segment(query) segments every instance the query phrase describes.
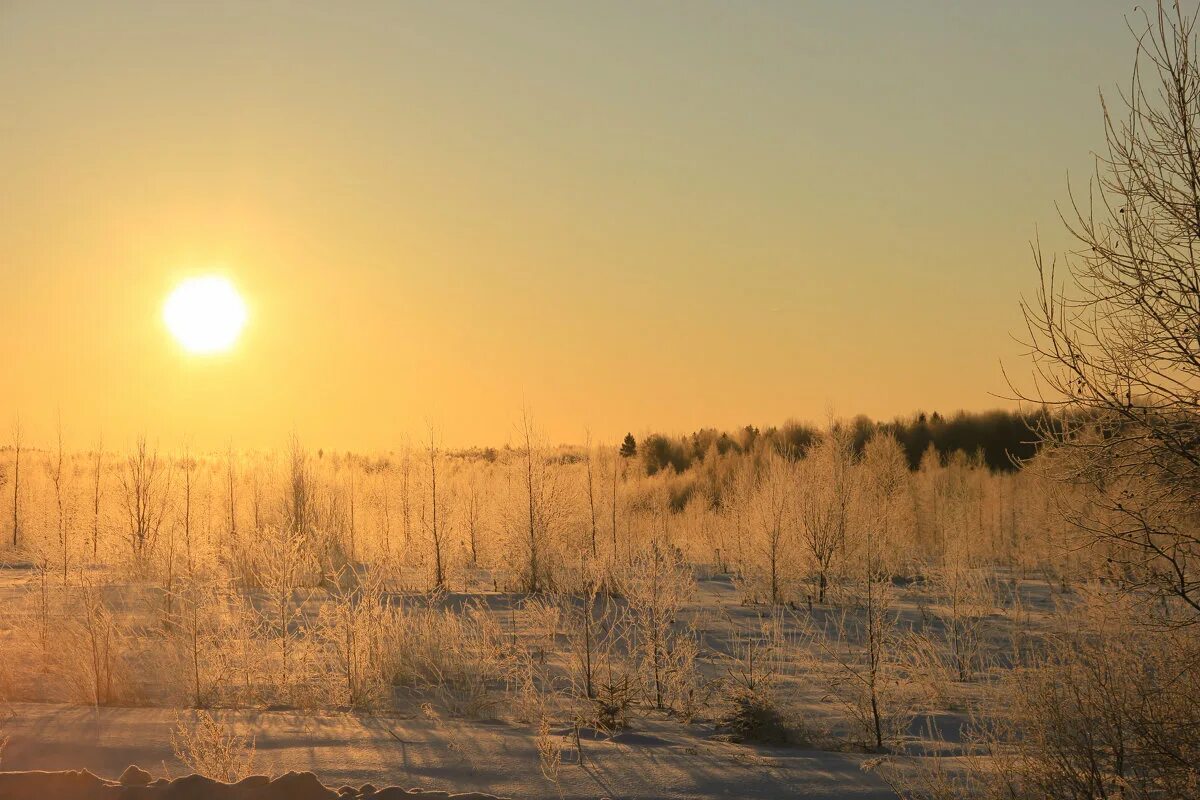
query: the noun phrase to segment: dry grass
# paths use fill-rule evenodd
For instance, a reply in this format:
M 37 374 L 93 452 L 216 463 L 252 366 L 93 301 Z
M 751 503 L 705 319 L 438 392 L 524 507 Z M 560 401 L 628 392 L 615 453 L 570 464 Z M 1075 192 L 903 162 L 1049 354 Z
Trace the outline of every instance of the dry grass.
M 561 769 L 564 746 L 561 737 L 552 733 L 548 717 L 542 716 L 539 721 L 535 738 L 535 744 L 539 760 L 539 767 L 543 776 L 556 786 L 559 782 L 559 774 Z

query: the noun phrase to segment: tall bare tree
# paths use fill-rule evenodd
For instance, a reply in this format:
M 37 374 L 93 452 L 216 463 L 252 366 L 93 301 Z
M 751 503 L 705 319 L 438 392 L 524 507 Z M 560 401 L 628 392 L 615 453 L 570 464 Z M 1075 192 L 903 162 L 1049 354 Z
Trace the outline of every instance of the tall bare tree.
M 226 499 L 229 529 L 229 541 L 232 546 L 237 541 L 237 517 L 236 510 L 237 506 L 235 489 L 236 483 L 236 457 L 231 441 L 226 450 L 226 473 L 227 495 Z
M 896 549 L 892 539 L 903 532 L 901 528 L 907 528 L 911 517 L 903 507 L 903 499 L 910 494 L 910 480 L 908 462 L 902 447 L 893 434 L 877 432 L 865 443 L 861 464 L 864 473 L 863 488 L 859 498 L 863 506 L 863 555 L 869 574 L 876 574 L 895 564 L 888 564 L 887 560 L 894 557 Z
M 802 544 L 813 561 L 817 579 L 817 601 L 824 602 L 835 562 L 845 563 L 847 559 L 849 514 L 855 487 L 852 467 L 855 459 L 849 432 L 845 427 L 831 424 L 821 442 L 809 450 L 799 469 L 799 515 Z
M 171 470 L 168 462 L 160 458 L 157 449 L 150 449 L 144 436 L 138 436 L 134 449 L 127 457 L 125 467 L 121 474 L 122 499 L 128 525 L 127 534 L 136 567 L 145 567 L 147 559 L 153 549 L 165 518 L 170 492 Z
M 185 562 L 187 569 L 187 578 L 192 579 L 195 575 L 195 541 L 193 519 L 193 478 L 198 466 L 197 460 L 190 454 L 190 448 L 185 447 L 180 463 L 183 475 L 183 498 L 182 521 L 185 551 Z
M 478 566 L 480 534 L 484 532 L 484 518 L 488 495 L 487 483 L 482 480 L 477 472 L 471 471 L 465 479 L 463 522 L 466 530 L 468 546 L 472 568 Z
M 550 543 L 555 527 L 560 523 L 563 509 L 561 488 L 557 471 L 549 468 L 532 416 L 528 409 L 523 409 L 521 421 L 517 429 L 520 445 L 518 461 L 521 512 L 517 515 L 513 527 L 519 529 L 517 541 L 524 551 L 523 581 L 525 590 L 536 593 L 551 588 L 552 578 Z
M 444 512 L 439 520 L 439 511 L 445 511 L 439 505 L 440 500 L 438 490 L 438 448 L 435 428 L 431 424 L 428 429 L 428 443 L 426 451 L 429 465 L 429 478 L 431 506 L 428 528 L 433 549 L 434 561 L 434 587 L 439 589 L 445 587 L 445 566 L 443 541 L 445 537 L 445 523 Z
M 1077 245 L 1064 255 L 1047 259 L 1036 242 L 1033 249 L 1041 287 L 1023 306 L 1036 373 L 1035 389 L 1015 390 L 1020 396 L 1064 411 L 1039 432 L 1059 449 L 1052 463 L 1060 477 L 1090 488 L 1090 502 L 1072 513 L 1074 525 L 1106 549 L 1116 577 L 1129 589 L 1157 593 L 1180 600 L 1192 621 L 1200 621 L 1200 265 L 1200 63 L 1196 59 L 1196 15 L 1185 13 L 1179 3 L 1159 3 L 1136 30 L 1136 56 L 1132 79 L 1115 104 L 1101 96 L 1107 148 L 1096 157 L 1095 176 L 1084 199 L 1074 195 L 1061 217 Z
M 406 549 L 411 546 L 412 518 L 411 491 L 411 449 L 406 442 L 403 459 L 401 461 L 401 509 L 404 537 L 404 542 Z
M 352 562 L 357 560 L 357 500 L 356 477 L 358 458 L 352 454 L 348 454 L 346 461 L 348 477 L 347 493 L 348 499 L 348 522 L 349 544 L 349 557 Z
M 91 548 L 93 561 L 98 558 L 98 547 L 100 524 L 100 508 L 102 496 L 103 446 L 103 437 L 101 436 L 97 444 L 93 459 L 92 526 Z
M 19 545 L 20 531 L 20 470 L 22 447 L 22 433 L 21 422 L 19 416 L 14 421 L 12 428 L 12 443 L 14 454 L 12 510 L 12 545 L 15 549 Z
M 309 537 L 313 508 L 313 481 L 308 456 L 297 435 L 293 434 L 290 439 L 289 450 L 289 492 L 286 499 L 289 527 L 296 533 Z
M 763 573 L 759 577 L 764 579 L 770 604 L 784 603 L 788 561 L 794 549 L 793 513 L 795 476 L 794 463 L 772 450 L 766 457 L 756 483 L 751 509 L 754 529 L 755 572 Z
M 67 460 L 63 442 L 61 417 L 56 424 L 56 448 L 47 465 L 54 495 L 55 507 L 55 530 L 59 548 L 61 575 L 64 586 L 67 582 L 70 553 L 70 538 L 71 524 L 68 518 L 69 489 L 67 482 L 69 477 L 66 470 Z
M 614 448 L 612 458 L 611 489 L 611 533 L 612 561 L 616 563 L 618 551 L 618 485 L 624 466 L 624 460 L 619 455 L 618 449 Z
M 522 433 L 524 446 L 522 452 L 524 482 L 528 503 L 528 588 L 532 593 L 541 589 L 541 567 L 540 563 L 541 551 L 538 527 L 538 511 L 537 507 L 538 493 L 535 487 L 535 475 L 537 455 L 533 443 L 533 424 L 529 411 L 525 409 L 522 416 Z
M 586 467 L 587 494 L 590 516 L 591 550 L 593 559 L 598 556 L 597 543 L 597 515 L 592 458 L 592 448 L 590 431 L 586 431 L 585 438 L 584 456 Z

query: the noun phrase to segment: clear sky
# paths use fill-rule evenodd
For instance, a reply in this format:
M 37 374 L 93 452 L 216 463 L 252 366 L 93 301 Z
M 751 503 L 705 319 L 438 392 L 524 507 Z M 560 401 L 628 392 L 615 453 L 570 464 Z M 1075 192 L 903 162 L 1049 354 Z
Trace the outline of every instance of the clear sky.
M 1066 173 L 1083 182 L 1102 133 L 1097 93 L 1127 79 L 1133 52 L 1124 17 L 1135 4 L 1113 0 L 766 2 L 55 2 L 0 0 L 0 441 L 18 413 L 30 437 L 47 440 L 58 412 L 74 445 L 126 441 L 136 433 L 210 446 L 278 447 L 293 428 L 316 447 L 388 449 L 434 420 L 450 443 L 504 443 L 526 403 L 552 440 L 614 439 L 628 429 L 677 431 L 863 412 L 874 416 L 1002 405 L 1001 361 L 1020 370 L 1018 295 L 1035 283 L 1027 242 L 1040 225 L 1045 243 L 1061 243 L 1053 204 L 1066 198 Z M 190 356 L 166 333 L 160 307 L 181 278 L 210 271 L 226 274 L 244 295 L 250 318 L 239 344 L 220 356 Z

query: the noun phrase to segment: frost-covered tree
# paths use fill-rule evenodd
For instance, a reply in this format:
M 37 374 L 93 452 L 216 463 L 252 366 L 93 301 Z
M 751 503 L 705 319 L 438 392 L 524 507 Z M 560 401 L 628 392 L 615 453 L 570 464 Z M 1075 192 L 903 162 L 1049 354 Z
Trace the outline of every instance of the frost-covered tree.
M 1060 424 L 1043 428 L 1043 438 L 1064 451 L 1053 463 L 1059 477 L 1091 488 L 1091 505 L 1075 511 L 1074 522 L 1088 537 L 1108 548 L 1115 576 L 1129 589 L 1167 595 L 1187 609 L 1188 621 L 1200 620 L 1200 377 L 1200 67 L 1195 44 L 1196 16 L 1184 12 L 1180 4 L 1161 4 L 1147 15 L 1137 37 L 1137 56 L 1132 79 L 1115 104 L 1102 97 L 1107 148 L 1096 159 L 1095 177 L 1085 198 L 1074 197 L 1064 221 L 1077 246 L 1061 256 L 1047 259 L 1035 246 L 1035 260 L 1041 280 L 1037 294 L 1023 305 L 1036 370 L 1037 391 L 1025 395 L 1060 409 Z
M 818 445 L 812 447 L 801 463 L 798 475 L 798 512 L 802 545 L 812 562 L 817 584 L 816 600 L 823 603 L 836 564 L 845 564 L 850 542 L 850 517 L 856 481 L 854 470 L 855 457 L 851 437 L 845 428 L 832 425 Z

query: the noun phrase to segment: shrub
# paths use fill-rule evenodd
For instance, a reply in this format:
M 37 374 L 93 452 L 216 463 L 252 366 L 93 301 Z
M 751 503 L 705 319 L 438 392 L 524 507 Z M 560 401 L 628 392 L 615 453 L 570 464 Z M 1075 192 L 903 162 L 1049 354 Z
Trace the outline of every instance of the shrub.
M 729 708 L 719 719 L 719 726 L 728 733 L 733 741 L 742 741 L 766 744 L 783 744 L 793 740 L 793 734 L 769 692 L 762 689 L 753 689 L 743 686 L 736 686 L 727 693 Z
M 171 744 L 176 757 L 193 772 L 216 780 L 233 783 L 251 774 L 255 753 L 255 743 L 253 738 L 238 735 L 231 727 L 219 721 L 206 711 L 196 711 L 188 718 L 178 716 L 171 737 Z

